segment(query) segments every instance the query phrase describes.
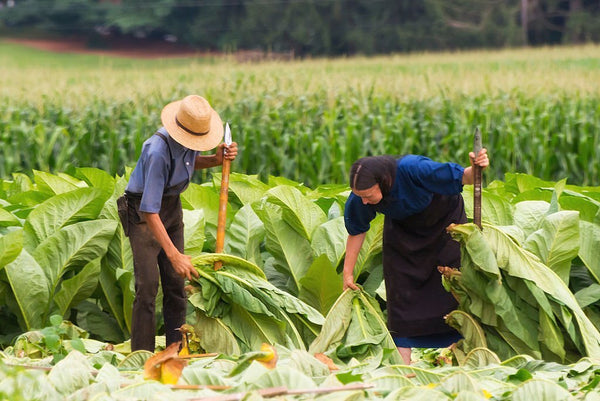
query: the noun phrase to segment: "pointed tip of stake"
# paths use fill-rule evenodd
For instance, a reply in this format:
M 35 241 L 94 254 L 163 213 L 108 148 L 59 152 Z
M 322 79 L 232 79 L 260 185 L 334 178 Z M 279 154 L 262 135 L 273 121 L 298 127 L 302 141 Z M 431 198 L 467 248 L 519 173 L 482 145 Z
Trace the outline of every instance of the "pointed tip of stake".
M 226 122 L 225 129 L 224 137 L 224 141 L 226 145 L 230 145 L 232 143 L 232 139 L 230 127 L 228 123 L 229 122 Z

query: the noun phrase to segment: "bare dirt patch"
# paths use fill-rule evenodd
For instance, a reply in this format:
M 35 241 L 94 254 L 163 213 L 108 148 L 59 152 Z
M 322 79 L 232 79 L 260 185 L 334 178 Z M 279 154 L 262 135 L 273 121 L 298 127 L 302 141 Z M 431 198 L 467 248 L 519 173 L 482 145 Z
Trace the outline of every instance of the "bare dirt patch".
M 41 50 L 62 53 L 92 54 L 136 58 L 151 58 L 182 57 L 216 55 L 209 52 L 203 52 L 185 46 L 164 41 L 130 40 L 112 40 L 103 48 L 90 48 L 87 44 L 85 40 L 73 38 L 59 39 L 4 39 L 4 41 L 15 43 Z
M 213 51 L 203 51 L 179 44 L 165 41 L 155 41 L 121 38 L 123 39 L 110 39 L 103 48 L 90 48 L 85 40 L 75 38 L 53 39 L 42 39 L 4 38 L 3 41 L 15 43 L 41 50 L 60 53 L 90 54 L 134 58 L 141 58 L 148 59 L 178 57 L 215 57 L 232 56 L 238 62 L 255 62 L 276 60 L 281 61 L 289 61 L 295 59 L 293 51 L 281 53 L 267 52 L 256 50 L 239 50 L 233 53 L 224 53 Z

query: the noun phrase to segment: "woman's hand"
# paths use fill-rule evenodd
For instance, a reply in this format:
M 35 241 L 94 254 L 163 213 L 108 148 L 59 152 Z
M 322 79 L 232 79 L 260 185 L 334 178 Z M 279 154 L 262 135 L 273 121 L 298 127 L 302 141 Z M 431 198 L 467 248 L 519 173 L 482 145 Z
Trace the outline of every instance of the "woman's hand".
M 474 152 L 470 152 L 469 155 L 471 166 L 464 169 L 462 181 L 463 185 L 472 185 L 474 181 L 473 172 L 473 168 L 475 165 L 481 167 L 483 170 L 489 166 L 489 159 L 487 153 L 487 149 L 482 148 L 476 158 Z
M 487 150 L 486 148 L 482 148 L 476 158 L 474 152 L 470 152 L 469 154 L 471 165 L 472 166 L 478 166 L 484 169 L 489 166 L 489 159 L 487 154 Z
M 357 290 L 360 288 L 355 284 L 353 275 L 352 273 L 348 274 L 344 273 L 343 278 L 343 288 L 344 290 L 348 289 Z

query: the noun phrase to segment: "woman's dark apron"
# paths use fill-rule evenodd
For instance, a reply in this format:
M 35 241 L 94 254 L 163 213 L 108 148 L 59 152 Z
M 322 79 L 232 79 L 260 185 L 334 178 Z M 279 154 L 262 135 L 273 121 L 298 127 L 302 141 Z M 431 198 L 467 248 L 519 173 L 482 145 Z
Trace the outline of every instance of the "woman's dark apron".
M 393 337 L 408 337 L 450 332 L 455 331 L 444 322 L 444 316 L 456 308 L 457 303 L 453 296 L 444 289 L 441 282 L 441 274 L 437 271 L 438 266 L 460 267 L 460 250 L 459 243 L 451 239 L 445 228 L 452 223 L 465 223 L 467 220 L 464 209 L 464 202 L 461 195 L 448 196 L 435 194 L 429 206 L 421 212 L 402 220 L 395 220 L 386 216 L 384 222 L 383 245 L 383 259 L 384 275 L 386 286 L 388 327 Z

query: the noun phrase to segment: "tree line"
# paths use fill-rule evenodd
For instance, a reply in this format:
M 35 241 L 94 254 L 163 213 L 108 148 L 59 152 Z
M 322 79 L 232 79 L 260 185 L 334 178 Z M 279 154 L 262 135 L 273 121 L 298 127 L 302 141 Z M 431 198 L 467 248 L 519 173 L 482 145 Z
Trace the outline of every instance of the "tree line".
M 290 52 L 297 56 L 375 54 L 429 50 L 443 50 L 595 42 L 600 41 L 600 0 L 293 0 L 0 0 L 0 33 L 31 31 L 85 37 L 91 46 L 108 46 L 111 40 L 121 37 L 139 37 L 172 41 L 205 50 L 232 51 L 247 49 L 275 52 Z

